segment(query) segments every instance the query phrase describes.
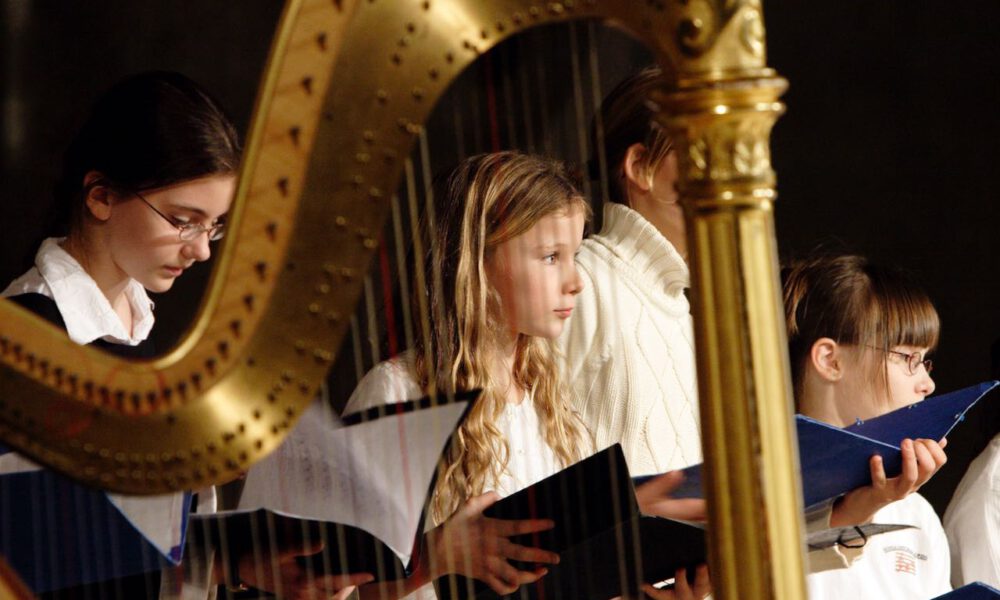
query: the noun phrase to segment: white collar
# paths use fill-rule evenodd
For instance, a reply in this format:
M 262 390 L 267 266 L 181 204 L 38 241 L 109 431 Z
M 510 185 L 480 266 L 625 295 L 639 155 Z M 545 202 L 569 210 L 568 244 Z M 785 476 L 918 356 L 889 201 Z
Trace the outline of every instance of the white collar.
M 43 242 L 35 258 L 36 271 L 45 284 L 34 290 L 29 289 L 35 270 L 31 271 L 14 283 L 21 283 L 22 291 L 8 289 L 5 294 L 36 291 L 52 298 L 64 320 L 69 338 L 78 344 L 87 344 L 99 339 L 126 345 L 137 345 L 148 337 L 154 323 L 153 304 L 142 285 L 131 279 L 124 290 L 134 315 L 131 336 L 107 299 L 93 279 L 72 256 L 61 247 L 64 238 L 49 238 Z
M 644 279 L 654 282 L 670 296 L 677 296 L 683 294 L 683 289 L 690 286 L 690 278 L 688 265 L 674 247 L 661 232 L 638 212 L 622 204 L 607 202 L 604 207 L 604 219 L 602 229 L 597 235 L 593 236 L 594 240 L 606 246 L 627 265 Z

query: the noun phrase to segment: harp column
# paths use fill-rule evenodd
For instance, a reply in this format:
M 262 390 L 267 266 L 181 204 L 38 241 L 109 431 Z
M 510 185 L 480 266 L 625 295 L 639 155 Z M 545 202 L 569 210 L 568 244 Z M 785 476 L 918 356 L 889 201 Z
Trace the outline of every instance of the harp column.
M 679 191 L 686 213 L 703 441 L 710 521 L 710 560 L 715 597 L 724 600 L 805 599 L 804 552 L 797 446 L 793 433 L 792 400 L 773 218 L 775 179 L 770 160 L 769 131 L 785 107 L 778 100 L 788 83 L 766 67 L 763 21 L 758 1 L 674 3 L 676 80 L 653 98 L 662 110 L 658 118 L 672 133 L 678 148 Z

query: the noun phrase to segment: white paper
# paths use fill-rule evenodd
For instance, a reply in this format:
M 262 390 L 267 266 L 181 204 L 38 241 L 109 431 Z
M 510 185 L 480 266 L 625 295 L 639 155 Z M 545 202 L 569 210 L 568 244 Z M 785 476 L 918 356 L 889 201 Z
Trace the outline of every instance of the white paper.
M 323 402 L 315 402 L 303 415 L 293 431 L 280 447 L 250 470 L 239 505 L 241 511 L 265 508 L 288 515 L 349 525 L 368 531 L 389 546 L 406 565 L 409 561 L 429 487 L 439 458 L 468 403 L 459 402 L 388 416 L 345 428 Z

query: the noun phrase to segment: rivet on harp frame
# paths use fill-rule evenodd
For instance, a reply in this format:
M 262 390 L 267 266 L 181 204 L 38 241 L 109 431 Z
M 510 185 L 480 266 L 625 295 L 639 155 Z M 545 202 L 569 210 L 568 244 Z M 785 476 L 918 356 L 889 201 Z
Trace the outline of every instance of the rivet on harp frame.
M 309 76 L 305 76 L 300 82 L 305 91 L 308 95 L 312 95 L 313 90 L 312 87 L 313 82 L 313 78 Z
M 289 129 L 289 136 L 291 137 L 292 141 L 295 146 L 299 146 L 301 130 L 299 126 L 294 126 Z
M 327 34 L 324 32 L 322 32 L 317 35 L 316 40 L 319 47 L 321 51 L 327 51 Z

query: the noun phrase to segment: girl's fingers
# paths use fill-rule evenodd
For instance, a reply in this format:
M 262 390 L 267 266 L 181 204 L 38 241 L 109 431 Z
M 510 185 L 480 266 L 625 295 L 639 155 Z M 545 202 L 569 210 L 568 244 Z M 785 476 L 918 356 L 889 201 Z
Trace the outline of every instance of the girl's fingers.
M 709 572 L 708 565 L 700 565 L 697 569 L 696 576 L 693 588 L 695 598 L 700 599 L 704 598 L 711 593 L 711 582 Z
M 483 580 L 493 591 L 502 596 L 513 593 L 518 588 L 509 586 L 509 585 L 493 575 L 487 574 Z
M 882 457 L 878 455 L 873 455 L 870 460 L 870 473 L 872 481 L 872 486 L 876 489 L 883 489 L 886 485 L 887 479 L 884 468 Z
M 501 552 L 506 558 L 518 561 L 551 564 L 558 564 L 560 560 L 559 554 L 539 548 L 525 546 L 505 540 L 500 547 Z
M 514 535 L 518 535 L 543 531 L 551 529 L 556 525 L 551 519 L 508 520 L 504 519 L 490 519 L 491 522 L 497 535 L 506 537 Z
M 496 491 L 491 491 L 469 499 L 462 508 L 464 513 L 469 515 L 482 513 L 485 509 L 496 502 L 500 499 L 500 495 Z
M 891 495 L 892 499 L 899 500 L 911 491 L 919 476 L 919 470 L 913 441 L 909 439 L 904 439 L 901 445 L 902 469 L 901 473 L 895 480 L 895 489 Z
M 694 598 L 693 593 L 687 580 L 687 572 L 685 568 L 680 568 L 675 573 L 675 594 L 679 600 L 690 600 Z
M 654 600 L 677 600 L 677 595 L 671 590 L 660 590 L 649 584 L 642 584 L 642 591 L 650 598 Z

